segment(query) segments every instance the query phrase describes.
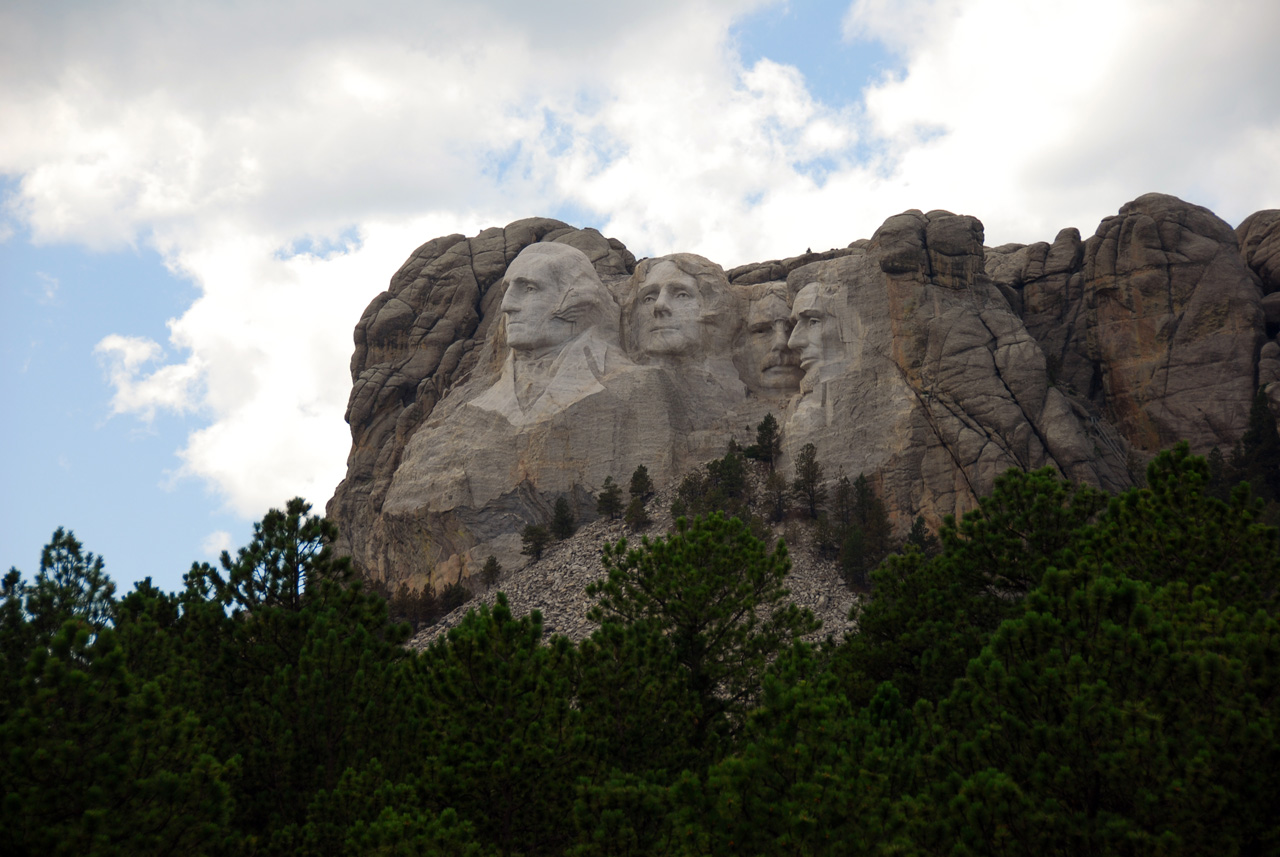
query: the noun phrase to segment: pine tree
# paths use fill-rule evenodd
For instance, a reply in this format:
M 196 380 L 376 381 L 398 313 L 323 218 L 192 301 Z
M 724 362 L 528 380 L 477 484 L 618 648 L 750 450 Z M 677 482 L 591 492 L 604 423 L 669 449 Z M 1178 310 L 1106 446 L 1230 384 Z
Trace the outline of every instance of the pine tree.
M 1230 460 L 1232 481 L 1248 481 L 1252 487 L 1255 495 L 1267 502 L 1280 502 L 1280 432 L 1277 428 L 1277 422 L 1269 407 L 1269 399 L 1261 387 L 1256 393 L 1249 413 L 1248 426 Z
M 474 826 L 477 838 L 490 846 L 484 853 L 540 855 L 562 855 L 572 836 L 572 825 L 567 823 L 586 757 L 576 750 L 581 716 L 572 704 L 573 648 L 564 637 L 542 640 L 542 620 L 537 611 L 518 619 L 512 616 L 505 594 L 499 593 L 492 608 L 481 604 L 423 654 L 414 673 L 423 709 L 416 753 L 423 776 L 417 780 L 420 805 L 438 814 L 451 807 L 463 821 Z
M 490 555 L 481 570 L 481 579 L 485 586 L 487 592 L 499 579 L 502 572 L 502 567 L 500 563 L 494 555 Z
M 597 500 L 597 512 L 600 516 L 610 519 L 617 519 L 623 510 L 621 486 L 614 482 L 611 476 L 606 476 L 603 486 Z
M 765 502 L 769 511 L 770 520 L 774 522 L 781 522 L 787 513 L 787 502 L 789 495 L 789 489 L 785 478 L 776 470 L 771 470 L 765 480 L 764 489 Z
M 777 458 L 781 455 L 781 434 L 779 425 L 772 413 L 768 413 L 757 426 L 755 443 L 747 449 L 745 453 L 747 457 L 764 462 L 772 473 Z
M 624 517 L 624 521 L 627 527 L 634 531 L 639 531 L 645 529 L 653 523 L 648 514 L 643 500 L 639 495 L 631 499 L 627 507 Z
M 26 585 L 17 569 L 5 576 L 0 614 L 0 653 L 3 663 L 0 690 L 0 757 L 3 761 L 4 800 L 0 802 L 0 853 L 13 854 L 165 853 L 207 850 L 210 842 L 227 838 L 230 807 L 229 773 L 211 742 L 209 732 L 190 709 L 166 697 L 177 610 L 173 598 L 161 598 L 146 580 L 120 604 L 114 598 L 115 585 L 105 573 L 103 559 L 85 551 L 71 533 L 60 528 L 42 552 L 40 572 L 34 584 Z M 147 649 L 129 653 L 126 642 L 144 642 Z M 155 621 L 138 620 L 151 607 Z M 146 677 L 134 673 L 131 665 L 147 671 Z M 145 621 L 145 634 L 135 630 Z
M 629 495 L 633 500 L 639 498 L 642 503 L 646 503 L 654 493 L 655 488 L 644 464 L 637 466 L 631 477 L 629 489 Z
M 691 744 L 702 749 L 736 729 L 759 688 L 760 676 L 771 658 L 797 638 L 820 627 L 810 612 L 787 602 L 784 582 L 791 565 L 783 544 L 770 553 L 741 520 L 717 514 L 678 523 L 677 530 L 665 538 L 643 541 L 639 549 L 629 549 L 626 540 L 605 547 L 603 561 L 609 577 L 588 587 L 588 594 L 600 598 L 590 614 L 594 621 L 627 624 L 643 622 L 665 634 L 677 662 L 684 669 L 690 690 L 699 703 Z
M 938 541 L 935 535 L 929 531 L 923 516 L 917 516 L 907 537 L 906 544 L 913 546 L 928 558 L 938 553 Z
M 524 527 L 521 534 L 523 544 L 522 553 L 530 557 L 535 562 L 541 559 L 542 555 L 551 539 L 551 534 L 545 526 L 530 524 Z
M 562 540 L 572 536 L 576 528 L 576 522 L 569 503 L 566 498 L 562 496 L 557 499 L 554 505 L 553 516 L 550 529 L 551 535 L 558 540 Z
M 823 469 L 817 460 L 815 446 L 810 442 L 802 448 L 795 461 L 795 470 L 796 476 L 792 484 L 793 490 L 799 499 L 803 501 L 808 509 L 810 517 L 816 519 L 818 514 L 818 507 L 825 501 L 826 490 L 822 483 Z
M 254 539 L 233 558 L 224 551 L 219 571 L 205 564 L 192 567 L 182 599 L 184 659 L 205 673 L 199 696 L 189 704 L 217 728 L 219 754 L 239 755 L 242 775 L 237 782 L 234 823 L 244 836 L 267 838 L 271 832 L 301 824 L 315 792 L 335 788 L 346 768 L 363 758 L 372 742 L 387 739 L 403 715 L 397 685 L 409 627 L 390 623 L 384 598 L 364 591 L 347 557 L 335 557 L 331 545 L 337 534 L 334 524 L 310 513 L 309 504 L 296 497 L 283 510 L 271 509 L 254 528 Z M 383 759 L 406 765 L 409 760 L 392 744 Z
M 1002 621 L 1020 611 L 1020 600 L 1036 586 L 1047 568 L 1062 564 L 1084 536 L 1107 499 L 1099 491 L 1065 482 L 1051 468 L 1028 473 L 1012 469 L 996 479 L 994 490 L 958 523 L 948 517 L 941 531 L 942 553 L 932 560 L 917 552 L 891 556 L 870 574 L 875 597 L 857 607 L 858 632 L 842 645 L 834 666 L 843 675 L 850 697 L 856 702 L 868 701 L 882 681 L 894 681 L 909 707 L 920 697 L 939 699 L 966 668 Z
M 836 524 L 843 530 L 846 530 L 854 524 L 854 514 L 856 503 L 853 485 L 845 474 L 841 472 L 836 485 L 833 502 L 833 511 Z

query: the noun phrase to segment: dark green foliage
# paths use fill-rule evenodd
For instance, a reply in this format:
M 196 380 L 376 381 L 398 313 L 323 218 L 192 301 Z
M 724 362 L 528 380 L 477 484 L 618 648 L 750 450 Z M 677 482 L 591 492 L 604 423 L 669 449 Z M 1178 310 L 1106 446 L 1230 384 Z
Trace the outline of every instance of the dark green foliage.
M 818 508 L 826 500 L 826 488 L 822 485 L 823 470 L 816 456 L 816 447 L 811 443 L 805 445 L 795 459 L 795 476 L 792 487 L 797 499 L 801 501 L 808 510 L 810 517 L 816 519 L 818 515 Z
M 640 497 L 633 497 L 627 507 L 624 517 L 624 521 L 627 527 L 634 531 L 642 531 L 651 525 L 652 521 L 645 507 L 644 502 Z
M 834 494 L 832 514 L 835 522 L 842 530 L 846 530 L 854 524 L 854 515 L 856 502 L 853 484 L 842 471 L 837 481 Z
M 849 523 L 844 529 L 840 547 L 840 563 L 843 576 L 850 585 L 862 587 L 868 583 L 870 572 L 882 562 L 891 550 L 891 531 L 887 511 L 883 503 L 876 495 L 865 475 L 860 474 L 850 490 L 845 489 L 851 500 L 846 509 L 842 509 L 838 498 L 837 507 L 838 513 L 849 516 Z
M 623 511 L 622 495 L 621 486 L 614 482 L 611 477 L 607 475 L 597 500 L 597 512 L 600 516 L 610 519 L 617 519 Z
M 643 541 L 639 549 L 629 549 L 626 540 L 605 547 L 603 561 L 609 577 L 588 587 L 588 593 L 600 599 L 590 614 L 594 620 L 632 624 L 642 622 L 665 634 L 698 707 L 691 743 L 698 749 L 736 729 L 758 690 L 760 674 L 771 657 L 798 637 L 819 627 L 812 614 L 785 602 L 784 579 L 791 566 L 783 544 L 770 553 L 739 519 L 727 519 L 718 513 L 689 522 L 682 518 L 669 537 Z
M 1022 605 L 1021 615 L 1001 626 L 946 699 L 919 711 L 935 745 L 928 759 L 934 785 L 926 805 L 954 807 L 939 818 L 940 847 L 1036 854 L 1125 853 L 1273 853 L 1280 844 L 1273 808 L 1280 786 L 1280 736 L 1276 728 L 1276 689 L 1280 680 L 1280 628 L 1273 606 L 1280 557 L 1274 535 L 1256 534 L 1249 563 L 1269 596 L 1243 589 L 1232 573 L 1216 573 L 1208 567 L 1232 563 L 1236 548 L 1204 529 L 1207 498 L 1198 492 L 1198 474 L 1164 455 L 1154 463 L 1153 493 L 1134 491 L 1116 504 L 1146 508 L 1148 524 L 1161 518 L 1191 520 L 1185 532 L 1191 542 L 1164 551 L 1162 531 L 1132 526 L 1131 509 L 1111 509 L 1126 521 L 1103 521 L 1096 552 L 1064 570 L 1050 569 Z M 1225 552 L 1201 554 L 1187 564 L 1170 568 L 1163 562 L 1185 548 Z M 1137 569 L 1107 561 L 1112 556 L 1143 560 Z M 1233 529 L 1249 528 L 1242 515 L 1237 523 L 1216 521 Z
M 522 530 L 522 553 L 530 557 L 533 562 L 540 560 L 545 549 L 550 542 L 551 535 L 547 528 L 537 524 L 529 524 Z
M 439 620 L 447 611 L 443 609 L 440 599 L 430 585 L 415 589 L 403 581 L 388 600 L 388 612 L 391 619 L 396 622 L 406 622 L 416 631 Z M 375 586 L 375 591 L 381 591 Z
M 891 684 L 885 684 L 866 708 L 854 710 L 819 662 L 802 647 L 782 658 L 764 680 L 762 697 L 746 728 L 743 749 L 713 766 L 701 782 L 688 776 L 680 785 L 679 828 L 692 843 L 687 852 L 703 854 L 814 854 L 831 855 L 909 852 L 911 845 L 897 800 L 914 786 L 917 750 L 913 720 Z
M 7 609 L 21 615 L 26 625 L 27 638 L 14 654 L 24 660 L 30 645 L 48 641 L 61 630 L 64 623 L 73 620 L 95 632 L 109 624 L 113 614 L 115 585 L 105 574 L 103 559 L 90 552 L 86 553 L 72 532 L 59 527 L 41 553 L 39 570 L 32 585 L 23 584 L 19 573 L 11 568 L 4 590 L 6 600 L 12 599 L 13 606 Z M 15 621 L 6 616 L 6 621 Z
M 479 857 L 492 852 L 477 841 L 473 826 L 461 820 L 453 809 L 446 809 L 438 813 L 424 808 L 421 790 L 410 781 L 394 782 L 388 779 L 380 763 L 375 759 L 366 767 L 348 768 L 335 788 L 318 792 L 307 809 L 306 823 L 279 831 L 274 838 L 278 849 L 285 843 L 300 857 L 375 854 L 391 857 Z
M 466 603 L 471 597 L 470 590 L 458 581 L 447 585 L 442 591 L 440 596 L 441 608 L 443 614 L 449 613 Z
M 569 503 L 565 497 L 559 497 L 554 504 L 553 516 L 550 528 L 551 535 L 558 540 L 562 540 L 571 537 L 576 529 L 576 521 Z
M 695 471 L 685 475 L 677 491 L 678 507 L 673 504 L 673 518 L 688 515 L 704 515 L 719 511 L 729 517 L 750 518 L 746 463 L 736 443 L 731 441 L 724 457 L 708 462 L 703 472 Z
M 335 558 L 329 545 L 337 532 L 331 523 L 310 514 L 306 502 L 294 498 L 284 510 L 271 510 L 255 528 L 254 540 L 233 559 L 224 551 L 221 573 L 208 566 L 193 566 L 182 601 L 191 649 L 187 657 L 206 671 L 201 698 L 191 702 L 218 729 L 221 753 L 238 753 L 242 761 L 235 820 L 242 833 L 263 844 L 271 831 L 300 822 L 315 792 L 335 787 L 346 768 L 358 762 L 375 740 L 385 741 L 397 719 L 397 668 L 409 628 L 390 624 L 382 598 L 364 593 L 346 558 Z
M 0 805 L 0 852 L 17 855 L 161 853 L 216 850 L 227 835 L 231 802 L 224 765 L 217 761 L 196 716 L 165 698 L 166 682 L 150 681 L 130 671 L 130 658 L 120 641 L 136 640 L 127 617 L 120 635 L 113 626 L 117 607 L 102 559 L 84 551 L 72 534 L 59 528 L 42 553 L 41 569 L 33 585 L 27 586 L 15 569 L 5 577 L 0 627 L 4 664 L 0 694 L 0 752 L 4 797 Z M 162 628 L 153 623 L 149 652 L 134 659 L 145 673 L 163 672 L 170 652 Z M 126 612 L 142 609 L 152 591 L 148 580 L 138 587 L 144 594 L 126 599 Z M 176 616 L 169 598 L 163 623 L 171 627 Z
M 572 836 L 570 818 L 573 793 L 569 787 L 583 770 L 585 757 L 581 752 L 580 714 L 569 704 L 575 650 L 563 637 L 544 644 L 539 614 L 514 619 L 502 593 L 491 610 L 482 604 L 423 655 L 415 675 L 423 690 L 419 761 L 431 778 L 420 785 L 424 806 L 438 813 L 452 807 L 461 819 L 473 825 L 479 838 L 503 853 L 560 854 Z
M 227 824 L 231 803 L 222 765 L 213 758 L 195 715 L 166 703 L 157 684 L 140 682 L 129 672 L 113 631 L 107 627 L 92 635 L 88 622 L 70 617 L 56 635 L 30 653 L 19 688 L 5 688 L 11 707 L 0 727 L 0 756 L 4 761 L 4 798 L 0 806 L 0 851 L 13 855 L 200 853 L 215 850 L 228 833 Z
M 766 478 L 764 485 L 764 498 L 770 522 L 781 522 L 787 514 L 787 503 L 789 496 L 789 488 L 785 479 L 777 470 L 771 470 Z
M 1260 388 L 1256 393 L 1249 415 L 1248 426 L 1230 459 L 1229 476 L 1231 482 L 1246 481 L 1251 485 L 1255 496 L 1268 503 L 1280 502 L 1280 432 L 1277 428 L 1277 422 L 1270 409 L 1266 393 Z
M 638 498 L 643 502 L 647 502 L 652 496 L 655 490 L 654 486 L 645 465 L 638 465 L 631 477 L 629 487 L 629 495 L 632 500 Z
M 592 587 L 598 630 L 576 647 L 563 638 L 544 639 L 540 616 L 513 617 L 505 599 L 473 611 L 423 654 L 400 648 L 405 633 L 327 549 L 333 530 L 298 501 L 266 517 L 238 559 L 193 569 L 180 597 L 143 582 L 117 602 L 98 562 L 62 534 L 38 599 L 15 570 L 3 579 L 0 630 L 5 669 L 0 696 L 0 851 L 6 854 L 487 855 L 1280 854 L 1275 798 L 1280 792 L 1280 541 L 1245 484 L 1218 500 L 1211 466 L 1181 446 L 1154 459 L 1143 487 L 1109 499 L 1045 472 L 1005 474 L 973 513 L 944 525 L 936 557 L 922 520 L 916 522 L 908 551 L 881 564 L 859 611 L 859 633 L 814 649 L 797 637 L 816 626 L 810 615 L 784 603 L 785 547 L 770 553 L 736 518 L 703 517 L 635 550 L 622 541 L 605 551 L 606 579 Z M 867 541 L 876 508 L 868 479 L 839 479 L 824 517 L 830 530 Z
M 858 607 L 859 634 L 847 640 L 838 668 L 854 670 L 847 678 L 851 699 L 866 701 L 882 681 L 893 680 L 909 704 L 921 696 L 941 697 L 1002 621 L 1020 610 L 1019 599 L 1036 586 L 1047 567 L 1060 565 L 1105 502 L 1105 496 L 1089 488 L 1069 485 L 1048 468 L 1029 473 L 1012 470 L 997 478 L 993 492 L 958 524 L 949 518 L 942 529 L 943 554 L 931 560 L 916 552 L 890 557 L 872 575 L 874 598 Z
M 490 555 L 481 570 L 480 576 L 487 590 L 491 588 L 500 578 L 503 569 L 500 563 L 494 555 Z
M 606 622 L 579 646 L 577 698 L 590 739 L 596 742 L 592 754 L 613 769 L 635 775 L 658 768 L 675 773 L 696 763 L 696 754 L 690 743 L 699 714 L 698 703 L 668 641 L 654 623 L 642 621 L 625 624 Z
M 835 525 L 828 514 L 824 512 L 820 512 L 813 526 L 813 545 L 822 557 L 829 559 L 838 555 L 842 540 L 841 536 L 843 529 Z
M 937 537 L 930 532 L 922 516 L 917 516 L 907 537 L 906 545 L 913 547 L 928 557 L 936 555 L 939 549 Z
M 757 427 L 755 444 L 747 447 L 744 453 L 745 457 L 765 463 L 768 467 L 769 471 L 773 472 L 776 460 L 781 454 L 781 432 L 779 424 L 772 413 L 768 413 Z

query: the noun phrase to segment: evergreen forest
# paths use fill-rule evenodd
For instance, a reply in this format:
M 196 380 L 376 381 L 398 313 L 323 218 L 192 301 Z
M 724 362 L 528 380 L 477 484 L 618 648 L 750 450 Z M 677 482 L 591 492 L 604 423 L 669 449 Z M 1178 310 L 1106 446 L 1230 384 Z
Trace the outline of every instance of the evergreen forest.
M 0 853 L 7 855 L 611 855 L 1280 855 L 1280 541 L 1253 486 L 1219 489 L 1221 463 L 1192 456 L 1183 444 L 1154 458 L 1142 486 L 1113 497 L 1063 480 L 1050 470 L 1005 473 L 973 512 L 944 524 L 928 551 L 911 543 L 870 569 L 851 565 L 870 592 L 856 607 L 858 633 L 821 641 L 815 617 L 787 601 L 788 547 L 724 511 L 691 507 L 669 532 L 611 544 L 600 559 L 608 575 L 589 589 L 595 632 L 579 643 L 544 633 L 539 615 L 513 616 L 501 595 L 420 653 L 404 646 L 411 631 L 331 548 L 337 532 L 299 499 L 264 515 L 248 545 L 214 565 L 195 564 L 176 594 L 143 583 L 119 595 L 99 558 L 63 529 L 54 533 L 32 578 L 11 569 L 0 592 Z M 831 526 L 844 516 L 867 484 L 834 484 Z M 798 474 L 805 508 L 818 513 L 820 487 Z M 609 492 L 607 514 L 620 515 L 621 489 Z M 750 451 L 772 470 L 772 443 Z

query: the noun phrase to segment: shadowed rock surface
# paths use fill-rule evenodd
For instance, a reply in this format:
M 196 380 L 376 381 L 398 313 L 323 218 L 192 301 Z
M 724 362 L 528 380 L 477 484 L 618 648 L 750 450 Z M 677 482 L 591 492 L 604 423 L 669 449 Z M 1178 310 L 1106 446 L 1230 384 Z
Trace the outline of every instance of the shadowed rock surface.
M 527 219 L 477 235 L 437 237 L 416 250 L 356 325 L 349 412 L 353 440 L 347 474 L 328 506 L 361 570 L 376 578 L 440 586 L 475 573 L 492 552 L 509 570 L 523 566 L 519 534 L 527 523 L 547 523 L 557 497 L 568 497 L 580 521 L 594 520 L 594 497 L 607 475 L 625 486 L 636 464 L 645 464 L 661 489 L 723 450 L 730 437 L 748 445 L 763 414 L 773 412 L 782 424 L 785 473 L 804 444 L 813 442 L 828 480 L 864 473 L 872 480 L 899 535 L 921 514 L 932 525 L 972 507 L 1002 470 L 1052 465 L 1069 478 L 1119 491 L 1148 454 L 1185 437 L 1197 452 L 1229 448 L 1242 434 L 1257 383 L 1280 398 L 1280 319 L 1269 318 L 1280 248 L 1280 212 L 1258 212 L 1234 230 L 1210 212 L 1169 196 L 1151 193 L 1123 206 L 1085 241 L 1074 227 L 1060 231 L 1052 242 L 984 248 L 981 221 L 947 212 L 904 212 L 848 247 L 720 271 L 711 261 L 679 271 L 657 260 L 641 267 L 621 242 L 550 219 Z M 542 241 L 581 249 L 628 325 L 641 322 L 658 337 L 704 337 L 693 358 L 655 360 L 649 345 L 581 331 L 543 373 L 554 396 L 535 408 L 515 384 L 502 304 L 507 269 L 524 248 Z M 790 366 L 807 354 L 802 381 L 794 368 L 777 384 L 760 383 L 768 361 L 779 361 L 781 299 L 791 302 Z M 763 294 L 775 295 L 769 342 L 751 343 L 751 322 Z

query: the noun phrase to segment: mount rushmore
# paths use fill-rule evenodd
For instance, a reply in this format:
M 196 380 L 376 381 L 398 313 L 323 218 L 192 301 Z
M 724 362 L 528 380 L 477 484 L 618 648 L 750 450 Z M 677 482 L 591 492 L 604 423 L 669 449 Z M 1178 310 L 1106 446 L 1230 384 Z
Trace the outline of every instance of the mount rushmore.
M 1004 469 L 1053 466 L 1067 477 L 1113 491 L 1129 487 L 1151 453 L 1185 438 L 1196 452 L 1229 451 L 1242 434 L 1258 387 L 1280 411 L 1280 211 L 1258 211 L 1234 230 L 1208 210 L 1165 195 L 1148 193 L 1106 218 L 1086 241 L 1071 227 L 1047 242 L 986 248 L 980 220 L 943 211 L 909 211 L 889 218 L 873 235 L 842 248 L 724 270 L 712 261 L 687 252 L 637 261 L 621 241 L 546 218 L 525 219 L 478 235 L 438 237 L 416 249 L 356 325 L 348 419 L 353 439 L 346 477 L 327 506 L 359 568 L 376 579 L 438 585 L 475 573 L 491 553 L 508 568 L 522 565 L 520 532 L 528 523 L 546 523 L 557 498 L 567 497 L 580 519 L 590 519 L 606 476 L 623 483 L 642 464 L 660 488 L 722 453 L 731 438 L 746 446 L 767 412 L 782 424 L 783 468 L 807 444 L 813 444 L 828 476 L 867 474 L 900 533 L 920 514 L 930 525 L 971 508 Z

